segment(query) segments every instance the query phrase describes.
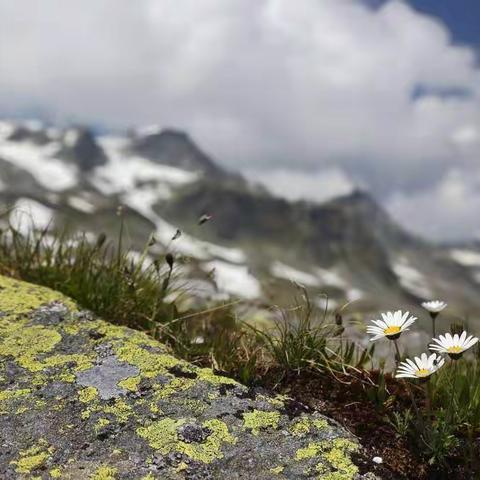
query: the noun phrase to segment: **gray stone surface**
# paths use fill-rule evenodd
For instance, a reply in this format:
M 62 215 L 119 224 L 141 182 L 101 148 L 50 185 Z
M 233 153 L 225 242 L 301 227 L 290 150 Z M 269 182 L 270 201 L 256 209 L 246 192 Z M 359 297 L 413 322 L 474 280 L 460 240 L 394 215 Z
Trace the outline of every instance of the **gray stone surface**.
M 111 325 L 78 311 L 72 303 L 56 292 L 0 277 L 0 479 L 91 479 L 95 480 L 212 479 L 292 479 L 319 478 L 329 480 L 349 480 L 362 478 L 355 463 L 361 452 L 355 439 L 331 420 L 285 397 L 275 397 L 251 390 L 228 378 L 219 376 L 171 356 L 164 346 L 140 332 Z

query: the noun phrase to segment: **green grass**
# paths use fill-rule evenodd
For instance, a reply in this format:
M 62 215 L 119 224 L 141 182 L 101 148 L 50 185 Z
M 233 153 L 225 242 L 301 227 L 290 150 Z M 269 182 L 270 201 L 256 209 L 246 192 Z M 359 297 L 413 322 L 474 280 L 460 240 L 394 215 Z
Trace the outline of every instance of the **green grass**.
M 0 233 L 0 272 L 55 289 L 71 297 L 83 307 L 112 322 L 143 330 L 171 347 L 177 355 L 195 363 L 212 366 L 216 370 L 234 377 L 247 384 L 257 384 L 267 372 L 275 370 L 280 377 L 310 369 L 332 372 L 339 371 L 345 373 L 356 370 L 348 366 L 350 362 L 360 368 L 367 358 L 366 352 L 358 352 L 354 345 L 343 338 L 341 332 L 343 328 L 311 305 L 307 292 L 303 289 L 294 309 L 277 310 L 279 319 L 268 332 L 251 326 L 237 318 L 234 307 L 238 301 L 210 306 L 199 310 L 180 311 L 172 298 L 185 298 L 190 295 L 188 279 L 182 277 L 180 265 L 183 259 L 168 251 L 161 255 L 152 256 L 153 238 L 148 242 L 140 256 L 133 260 L 124 237 L 122 221 L 118 239 L 110 240 L 101 233 L 95 242 L 83 235 L 71 236 L 48 231 L 36 232 L 25 236 L 10 227 Z

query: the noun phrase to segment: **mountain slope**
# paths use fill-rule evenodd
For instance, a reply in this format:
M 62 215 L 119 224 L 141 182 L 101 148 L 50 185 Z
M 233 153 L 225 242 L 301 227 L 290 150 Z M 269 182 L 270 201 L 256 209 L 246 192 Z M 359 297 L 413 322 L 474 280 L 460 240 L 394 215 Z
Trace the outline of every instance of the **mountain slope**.
M 365 310 L 418 304 L 420 300 L 436 297 L 446 298 L 459 314 L 479 312 L 480 306 L 477 291 L 480 274 L 480 261 L 473 266 L 466 264 L 465 257 L 474 258 L 475 250 L 464 249 L 455 255 L 455 248 L 433 246 L 404 232 L 366 192 L 359 192 L 321 204 L 290 202 L 270 195 L 263 188 L 250 184 L 239 175 L 220 168 L 186 134 L 172 130 L 149 129 L 122 137 L 96 137 L 85 127 L 70 128 L 64 131 L 33 124 L 16 124 L 4 122 L 0 124 L 0 203 L 14 208 L 9 220 L 25 231 L 32 227 L 31 215 L 36 225 L 87 231 L 97 235 L 101 230 L 114 239 L 119 229 L 118 206 L 123 205 L 123 216 L 131 245 L 139 251 L 150 234 L 154 231 L 157 242 L 150 250 L 152 258 L 168 249 L 178 255 L 192 257 L 183 267 L 197 287 L 199 295 L 216 297 L 223 292 L 255 299 L 286 303 L 292 280 L 307 286 L 320 306 L 325 300 L 315 294 L 328 293 L 331 307 L 354 300 L 356 308 Z M 205 214 L 213 215 L 212 220 L 198 226 L 198 219 Z M 172 242 L 178 228 L 184 233 Z

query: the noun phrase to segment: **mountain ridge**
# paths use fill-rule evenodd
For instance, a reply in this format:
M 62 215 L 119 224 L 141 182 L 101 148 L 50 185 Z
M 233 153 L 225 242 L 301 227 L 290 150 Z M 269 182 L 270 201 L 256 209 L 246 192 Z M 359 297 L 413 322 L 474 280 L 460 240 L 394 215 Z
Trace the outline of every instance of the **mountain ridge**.
M 331 297 L 331 306 L 354 300 L 367 309 L 388 305 L 411 304 L 433 297 L 448 298 L 460 310 L 475 312 L 480 309 L 476 291 L 480 277 L 480 252 L 477 262 L 475 246 L 456 253 L 454 247 L 444 248 L 433 245 L 408 233 L 398 226 L 368 192 L 358 190 L 323 203 L 299 201 L 291 202 L 273 195 L 234 172 L 230 172 L 217 165 L 186 133 L 174 129 L 141 131 L 120 137 L 95 135 L 87 127 L 77 126 L 63 130 L 8 122 L 0 124 L 0 203 L 7 207 L 30 209 L 40 227 L 50 224 L 56 228 L 97 232 L 101 229 L 111 237 L 117 235 L 119 218 L 116 214 L 119 205 L 124 205 L 124 219 L 129 225 L 131 247 L 139 251 L 153 231 L 159 245 L 152 249 L 153 257 L 166 248 L 195 259 L 190 273 L 205 282 L 211 282 L 210 273 L 213 268 L 217 274 L 210 293 L 223 290 L 234 295 L 242 294 L 240 285 L 245 286 L 246 297 L 251 299 L 268 297 L 283 301 L 289 281 L 305 282 L 314 294 L 325 292 Z M 212 219 L 200 227 L 197 220 L 204 214 L 213 215 Z M 177 228 L 184 234 L 172 243 Z

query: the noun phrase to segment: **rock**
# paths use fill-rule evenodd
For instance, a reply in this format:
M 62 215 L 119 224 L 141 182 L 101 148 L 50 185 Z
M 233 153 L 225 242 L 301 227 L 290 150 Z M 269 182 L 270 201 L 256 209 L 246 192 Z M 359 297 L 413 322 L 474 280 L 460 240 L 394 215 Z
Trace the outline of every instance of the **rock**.
M 109 324 L 79 311 L 72 301 L 53 291 L 0 276 L 0 479 L 92 479 L 96 480 L 129 479 L 280 479 L 315 478 L 342 480 L 361 478 L 351 456 L 360 449 L 355 439 L 340 427 L 317 412 L 307 412 L 288 398 L 256 393 L 228 378 L 216 375 L 209 369 L 196 367 L 169 354 L 166 347 L 141 332 Z

